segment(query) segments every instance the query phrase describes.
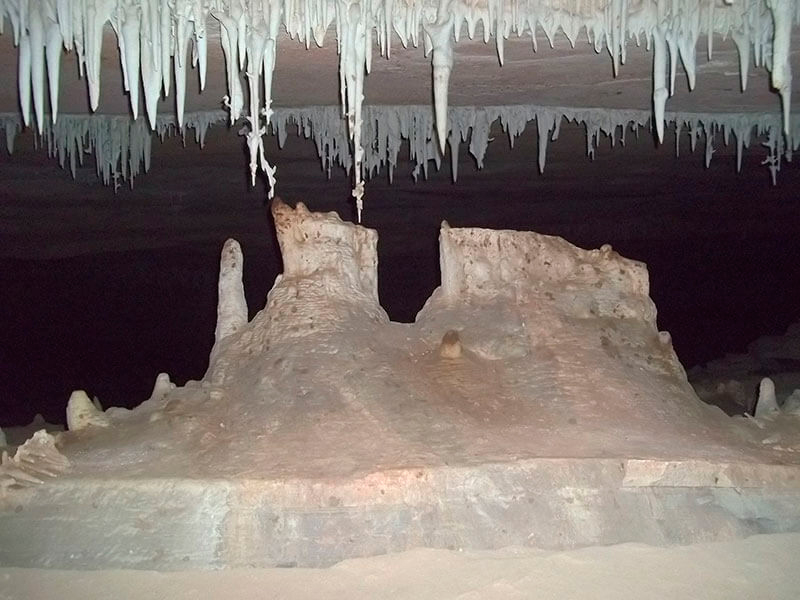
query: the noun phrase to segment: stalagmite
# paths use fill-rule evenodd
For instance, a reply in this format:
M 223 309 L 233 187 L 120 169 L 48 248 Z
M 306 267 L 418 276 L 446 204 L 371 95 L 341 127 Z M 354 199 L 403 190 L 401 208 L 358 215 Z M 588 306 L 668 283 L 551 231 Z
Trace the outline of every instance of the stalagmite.
M 449 330 L 443 337 L 439 349 L 439 354 L 442 358 L 453 359 L 461 358 L 462 353 L 462 348 L 460 338 L 458 332 L 454 330 Z
M 300 202 L 294 209 L 276 199 L 271 208 L 284 269 L 269 292 L 265 306 L 234 335 L 216 341 L 205 376 L 158 398 L 160 376 L 151 403 L 107 414 L 114 431 L 67 431 L 54 438 L 40 431 L 11 459 L 5 453 L 0 461 L 0 563 L 55 569 L 194 569 L 285 566 L 326 567 L 346 559 L 402 551 L 422 545 L 448 545 L 472 551 L 524 546 L 557 549 L 624 542 L 667 545 L 796 529 L 800 513 L 800 462 L 792 449 L 777 448 L 768 427 L 783 425 L 790 442 L 797 419 L 736 421 L 701 403 L 689 384 L 667 334 L 658 332 L 646 265 L 619 255 L 608 245 L 585 251 L 560 238 L 531 232 L 442 226 L 440 240 L 441 281 L 412 323 L 392 323 L 378 301 L 377 231 L 342 221 L 335 213 L 312 213 Z M 241 252 L 233 241 L 226 243 L 220 277 L 241 300 Z M 69 469 L 69 477 L 46 480 Z
M 83 429 L 90 426 L 99 427 L 108 427 L 110 423 L 106 415 L 96 407 L 88 396 L 84 390 L 75 390 L 71 395 L 67 405 L 66 414 L 67 426 L 69 431 L 75 431 Z
M 166 373 L 159 373 L 156 378 L 149 400 L 152 401 L 157 401 L 162 399 L 169 392 L 176 388 L 176 386 L 170 379 L 169 375 Z
M 768 377 L 764 377 L 761 381 L 759 386 L 757 402 L 755 408 L 754 416 L 758 418 L 764 417 L 776 413 L 780 411 L 777 401 L 775 391 L 775 385 L 772 379 Z
M 240 245 L 236 240 L 228 239 L 224 244 L 221 255 L 218 288 L 217 322 L 215 333 L 215 340 L 217 344 L 226 337 L 240 330 L 247 322 L 247 307 L 242 280 L 243 268 L 243 258 Z

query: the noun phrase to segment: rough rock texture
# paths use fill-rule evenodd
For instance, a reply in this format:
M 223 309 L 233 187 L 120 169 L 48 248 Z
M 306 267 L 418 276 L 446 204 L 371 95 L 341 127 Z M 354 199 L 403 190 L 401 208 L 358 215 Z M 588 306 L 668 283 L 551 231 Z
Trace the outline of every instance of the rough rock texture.
M 523 232 L 441 228 L 442 283 L 411 324 L 391 323 L 377 300 L 377 233 L 340 221 L 335 214 L 317 214 L 276 201 L 272 209 L 285 267 L 255 319 L 218 335 L 204 380 L 174 388 L 163 379 L 150 399 L 132 411 L 109 409 L 103 415 L 109 427 L 89 427 L 61 435 L 58 448 L 70 462 L 71 472 L 38 487 L 15 491 L 0 506 L 0 564 L 84 567 L 88 565 L 171 568 L 182 566 L 324 565 L 346 558 L 423 546 L 486 548 L 517 544 L 553 548 L 632 541 L 665 544 L 800 529 L 800 469 L 793 446 L 763 440 L 755 426 L 731 419 L 696 398 L 665 334 L 657 331 L 645 265 L 620 257 L 608 247 L 585 252 L 558 238 Z M 221 264 L 220 306 L 241 288 L 227 243 Z M 48 518 L 56 511 L 60 526 L 51 529 Z M 220 319 L 229 321 L 230 310 L 219 310 Z M 97 542 L 113 535 L 114 546 Z
M 70 466 L 70 461 L 60 453 L 55 444 L 55 438 L 42 429 L 33 434 L 31 438 L 18 448 L 12 457 L 5 450 L 0 457 L 0 502 L 6 499 L 7 495 L 15 490 L 43 483 L 44 478 L 52 477 L 66 472 Z

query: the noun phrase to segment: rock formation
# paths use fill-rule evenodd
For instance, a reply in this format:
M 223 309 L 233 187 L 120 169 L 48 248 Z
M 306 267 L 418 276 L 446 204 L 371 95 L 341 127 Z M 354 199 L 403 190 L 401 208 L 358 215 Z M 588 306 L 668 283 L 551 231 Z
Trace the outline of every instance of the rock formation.
M 766 377 L 761 380 L 759 387 L 758 397 L 755 409 L 755 416 L 758 418 L 765 417 L 780 411 L 775 394 L 775 384 L 770 378 Z
M 218 289 L 218 301 L 217 322 L 215 334 L 216 343 L 239 330 L 247 323 L 248 317 L 247 307 L 242 280 L 243 266 L 243 258 L 241 248 L 237 241 L 230 239 L 225 242 L 221 255 Z
M 76 431 L 90 426 L 101 427 L 107 427 L 109 424 L 109 420 L 102 411 L 93 402 L 83 390 L 73 391 L 70 397 L 67 406 L 66 412 L 67 428 L 71 431 Z
M 765 440 L 759 429 L 728 418 L 696 397 L 672 348 L 669 333 L 658 331 L 645 265 L 619 256 L 609 246 L 586 251 L 557 238 L 534 233 L 441 226 L 440 243 L 442 282 L 411 324 L 391 323 L 377 298 L 377 232 L 341 221 L 334 213 L 320 214 L 276 201 L 271 207 L 284 264 L 262 310 L 248 323 L 241 280 L 242 255 L 235 241 L 226 241 L 221 258 L 217 334 L 205 378 L 178 388 L 160 374 L 150 399 L 135 409 L 98 411 L 83 392 L 74 392 L 68 407 L 69 432 L 47 439 L 48 452 L 17 473 L 18 459 L 6 459 L 6 481 L 18 482 L 37 470 L 56 473 L 69 463 L 70 475 L 35 488 L 23 501 L 41 515 L 57 509 L 69 525 L 52 531 L 0 508 L 0 564 L 19 554 L 54 565 L 102 564 L 140 567 L 158 555 L 158 566 L 323 565 L 343 558 L 422 545 L 480 547 L 519 544 L 560 547 L 634 540 L 660 544 L 787 529 L 800 522 L 800 509 L 784 504 L 798 467 L 784 429 Z M 69 526 L 106 536 L 112 526 L 117 536 L 113 553 L 88 542 L 70 558 L 52 559 L 49 548 L 74 545 Z M 159 534 L 142 533 L 127 505 L 151 515 Z M 90 500 L 100 506 L 90 520 L 78 508 Z M 730 499 L 729 490 L 754 487 L 755 495 Z M 16 533 L 24 526 L 32 532 L 24 539 Z
M 277 171 L 267 160 L 263 137 L 268 129 L 281 130 L 280 120 L 273 120 L 273 78 L 278 48 L 285 49 L 289 39 L 323 46 L 326 31 L 335 30 L 338 61 L 340 105 L 335 128 L 347 134 L 347 141 L 335 145 L 335 154 L 345 155 L 360 217 L 365 176 L 376 164 L 364 156 L 375 140 L 367 131 L 370 119 L 363 100 L 375 48 L 389 60 L 393 43 L 417 46 L 421 40 L 425 55 L 431 54 L 433 111 L 427 111 L 426 157 L 440 162 L 449 141 L 453 155 L 458 143 L 448 110 L 448 86 L 455 63 L 455 44 L 464 37 L 473 38 L 480 22 L 484 41 L 495 38 L 498 60 L 503 64 L 507 39 L 530 35 L 535 51 L 539 32 L 544 32 L 551 46 L 561 31 L 574 49 L 576 38 L 585 36 L 596 52 L 609 51 L 614 77 L 634 50 L 631 39 L 653 51 L 651 93 L 652 120 L 659 142 L 663 139 L 666 120 L 676 120 L 679 130 L 684 120 L 666 112 L 668 98 L 674 95 L 679 58 L 691 91 L 702 68 L 698 67 L 696 49 L 701 33 L 705 35 L 710 60 L 715 36 L 732 37 L 738 51 L 739 83 L 744 92 L 752 65 L 769 69 L 771 86 L 778 94 L 782 110 L 757 114 L 759 134 L 769 128 L 769 167 L 773 174 L 798 146 L 797 126 L 790 121 L 792 80 L 791 39 L 800 17 L 796 2 L 789 0 L 712 1 L 708 0 L 593 1 L 511 0 L 397 2 L 378 0 L 333 8 L 328 1 L 317 0 L 289 3 L 273 0 L 174 1 L 128 0 L 124 3 L 59 0 L 55 3 L 30 3 L 26 0 L 6 0 L 0 4 L 0 19 L 9 19 L 19 54 L 16 71 L 20 114 L 16 121 L 37 127 L 38 133 L 58 136 L 57 144 L 72 152 L 69 127 L 56 127 L 62 50 L 77 48 L 80 73 L 86 75 L 90 109 L 95 112 L 100 105 L 100 82 L 104 63 L 119 62 L 134 121 L 139 113 L 139 83 L 144 93 L 144 112 L 151 131 L 164 125 L 157 117 L 159 94 L 168 95 L 174 84 L 177 131 L 190 119 L 185 113 L 188 47 L 192 46 L 192 65 L 198 66 L 201 88 L 205 87 L 209 40 L 218 30 L 224 58 L 225 106 L 230 124 L 245 116 L 246 124 L 240 132 L 246 139 L 252 181 L 259 170 L 267 177 L 271 198 Z M 115 180 L 138 170 L 148 126 L 143 122 L 133 140 L 116 138 L 124 146 L 117 154 L 102 148 L 104 171 Z M 580 108 L 580 112 L 594 112 L 613 139 L 620 124 L 625 131 L 630 117 L 619 123 L 600 95 L 590 101 L 601 103 L 597 108 Z M 742 115 L 725 114 L 723 120 L 735 128 L 738 156 L 749 143 L 752 127 L 741 130 Z M 103 28 L 113 28 L 119 52 L 117 61 L 103 52 Z M 698 114 L 709 141 L 716 130 L 709 114 Z M 587 130 L 589 155 L 593 152 L 597 130 Z M 303 60 L 290 61 L 291 68 L 302 74 Z M 710 160 L 715 146 L 707 141 L 706 160 Z M 507 102 L 505 85 L 496 104 Z M 403 111 L 392 106 L 394 124 Z M 473 127 L 471 146 L 481 143 Z M 46 118 L 45 98 L 49 95 L 50 119 Z M 326 125 L 316 120 L 313 129 L 324 130 Z M 540 136 L 543 151 L 549 135 Z M 402 95 L 393 104 L 403 104 Z
M 175 384 L 171 382 L 169 375 L 166 373 L 159 373 L 154 383 L 153 390 L 149 399 L 150 401 L 155 402 L 159 401 L 172 390 L 176 388 Z
M 70 462 L 56 447 L 55 438 L 43 430 L 39 430 L 31 438 L 18 448 L 12 458 L 5 450 L 0 457 L 0 500 L 4 499 L 14 489 L 40 484 L 46 479 L 66 472 L 70 466 Z

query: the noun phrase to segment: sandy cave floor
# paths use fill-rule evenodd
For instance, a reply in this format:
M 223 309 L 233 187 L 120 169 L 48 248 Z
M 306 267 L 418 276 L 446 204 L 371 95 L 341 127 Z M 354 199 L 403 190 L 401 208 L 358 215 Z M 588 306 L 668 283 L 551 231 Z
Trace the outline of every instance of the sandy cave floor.
M 371 598 L 446 599 L 616 599 L 727 599 L 795 599 L 800 597 L 800 573 L 796 557 L 800 556 L 800 533 L 755 536 L 741 540 L 660 548 L 635 543 L 558 552 L 512 547 L 499 550 L 476 552 L 418 549 L 398 554 L 348 560 L 326 569 L 301 568 L 166 572 L 114 570 L 102 571 L 74 571 L 14 568 L 0 568 L 0 600 L 77 599 L 111 598 L 118 600 L 221 598 L 278 598 L 282 599 L 335 598 L 354 600 Z

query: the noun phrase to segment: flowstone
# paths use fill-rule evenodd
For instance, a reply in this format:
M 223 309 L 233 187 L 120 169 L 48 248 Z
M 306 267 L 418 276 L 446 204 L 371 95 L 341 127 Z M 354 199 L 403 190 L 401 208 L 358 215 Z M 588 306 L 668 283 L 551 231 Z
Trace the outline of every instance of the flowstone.
M 524 232 L 442 227 L 440 241 L 442 282 L 411 325 L 391 322 L 377 299 L 377 232 L 341 221 L 334 213 L 318 214 L 277 201 L 272 210 L 285 270 L 276 280 L 264 308 L 249 323 L 241 284 L 242 256 L 237 243 L 228 240 L 221 259 L 217 335 L 204 380 L 176 387 L 160 374 L 151 398 L 132 411 L 112 408 L 102 413 L 103 427 L 89 425 L 60 435 L 54 442 L 70 469 L 37 485 L 10 488 L 0 503 L 0 564 L 65 568 L 196 568 L 275 565 L 324 566 L 345 559 L 418 547 L 487 548 L 515 545 L 560 548 L 631 541 L 660 544 L 681 543 L 800 529 L 800 463 L 789 447 L 764 443 L 752 428 L 701 402 L 690 387 L 666 332 L 658 332 L 645 265 L 619 256 L 608 246 L 587 252 L 559 238 Z

